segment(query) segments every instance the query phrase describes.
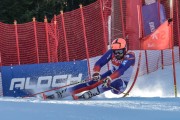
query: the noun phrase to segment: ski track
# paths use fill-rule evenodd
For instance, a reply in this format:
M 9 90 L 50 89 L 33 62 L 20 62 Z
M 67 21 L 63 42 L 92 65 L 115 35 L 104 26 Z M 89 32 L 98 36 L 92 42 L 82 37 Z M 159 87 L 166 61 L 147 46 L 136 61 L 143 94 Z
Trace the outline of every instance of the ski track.
M 179 101 L 180 101 L 180 98 L 142 98 L 138 97 L 124 98 L 105 99 L 100 99 L 82 100 L 75 101 L 73 100 L 49 100 L 45 101 L 40 99 L 34 98 L 28 98 L 24 99 L 20 98 L 11 98 L 5 97 L 7 98 L 0 98 L 0 102 L 17 102 L 32 103 L 51 104 L 64 105 L 64 104 L 68 105 L 81 106 L 89 106 L 93 107 L 94 106 L 98 107 L 115 108 L 127 109 L 142 110 L 148 110 L 167 111 L 175 111 L 180 112 L 180 102 L 176 102 Z

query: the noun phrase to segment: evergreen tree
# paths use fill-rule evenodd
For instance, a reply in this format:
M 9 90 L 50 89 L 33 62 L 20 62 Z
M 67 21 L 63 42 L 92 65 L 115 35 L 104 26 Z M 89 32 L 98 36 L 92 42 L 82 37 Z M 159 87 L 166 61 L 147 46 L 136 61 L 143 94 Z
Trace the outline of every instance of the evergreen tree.
M 62 10 L 65 12 L 73 10 L 79 8 L 79 4 L 83 4 L 84 6 L 96 1 L 97 0 L 1 0 L 0 9 L 0 22 L 8 23 L 13 24 L 13 20 L 17 20 L 18 23 L 23 23 L 32 21 L 32 17 L 36 17 L 37 21 L 43 22 L 44 20 L 44 16 L 48 16 L 47 17 L 49 21 L 53 18 L 54 14 L 59 14 L 61 9 Z

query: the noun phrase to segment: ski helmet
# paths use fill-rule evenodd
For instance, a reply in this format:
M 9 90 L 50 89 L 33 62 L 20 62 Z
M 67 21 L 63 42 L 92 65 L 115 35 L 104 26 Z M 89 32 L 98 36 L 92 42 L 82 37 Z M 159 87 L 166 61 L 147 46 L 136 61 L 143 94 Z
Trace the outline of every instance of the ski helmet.
M 116 38 L 118 39 L 113 40 L 111 47 L 112 51 L 113 50 L 123 49 L 126 48 L 126 41 L 125 40 L 121 38 Z
M 114 54 L 116 58 L 116 59 L 121 60 L 124 56 L 125 55 L 127 50 L 126 49 L 126 41 L 125 40 L 121 38 L 116 38 L 118 39 L 113 40 L 111 47 L 111 49 L 112 49 Z

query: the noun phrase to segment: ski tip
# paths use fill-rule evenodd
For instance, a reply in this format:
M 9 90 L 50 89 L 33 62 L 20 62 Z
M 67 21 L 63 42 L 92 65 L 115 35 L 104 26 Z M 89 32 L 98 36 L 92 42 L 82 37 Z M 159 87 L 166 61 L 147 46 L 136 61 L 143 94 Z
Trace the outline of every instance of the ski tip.
M 43 99 L 44 100 L 48 99 L 47 98 L 45 94 L 44 93 L 41 94 Z
M 72 96 L 74 100 L 78 100 L 80 98 L 78 96 L 72 95 Z

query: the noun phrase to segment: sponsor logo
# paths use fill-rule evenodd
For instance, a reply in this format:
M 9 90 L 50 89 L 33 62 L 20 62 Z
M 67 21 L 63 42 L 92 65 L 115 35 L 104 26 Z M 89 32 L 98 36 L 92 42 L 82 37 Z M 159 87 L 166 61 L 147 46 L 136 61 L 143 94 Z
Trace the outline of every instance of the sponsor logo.
M 125 66 L 127 64 L 128 60 L 125 60 L 121 63 Z
M 155 29 L 155 25 L 154 22 L 149 22 L 149 25 L 151 32 L 154 32 L 156 28 Z
M 78 73 L 80 74 L 76 77 L 72 77 L 72 75 L 70 74 L 66 75 L 62 75 L 48 76 L 42 76 L 38 77 L 37 81 L 30 78 L 31 77 L 23 78 L 13 78 L 11 81 L 10 87 L 9 90 L 15 90 L 13 89 L 18 88 L 22 90 L 23 89 L 36 89 L 43 88 L 54 87 L 58 87 L 67 85 L 75 83 L 80 82 L 82 78 L 82 73 Z

